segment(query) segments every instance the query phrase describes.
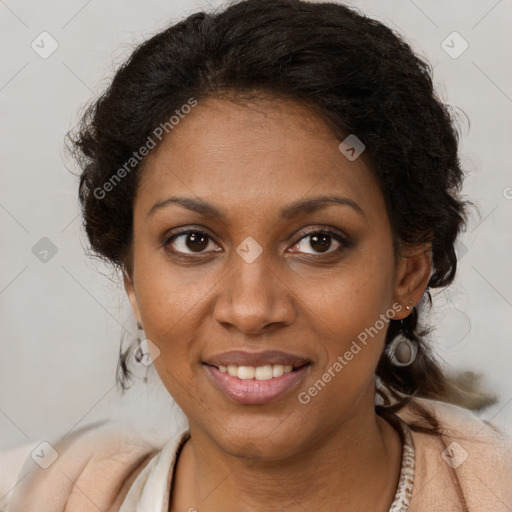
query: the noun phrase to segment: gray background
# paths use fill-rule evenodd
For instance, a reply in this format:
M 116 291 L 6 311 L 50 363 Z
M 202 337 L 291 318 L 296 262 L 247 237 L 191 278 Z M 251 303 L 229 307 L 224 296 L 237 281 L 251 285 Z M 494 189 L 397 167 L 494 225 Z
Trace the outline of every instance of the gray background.
M 162 28 L 209 4 L 203 1 L 43 1 L 0 0 L 1 63 L 0 86 L 1 131 L 0 216 L 0 316 L 1 327 L 0 378 L 0 449 L 7 449 L 73 429 L 105 415 L 123 415 L 143 425 L 159 423 L 159 433 L 176 428 L 175 418 L 182 420 L 153 373 L 149 386 L 139 384 L 121 399 L 115 385 L 115 371 L 121 332 L 135 333 L 134 324 L 118 277 L 108 268 L 86 256 L 77 203 L 77 178 L 66 169 L 76 169 L 62 147 L 65 133 L 76 124 L 82 106 L 105 88 L 114 70 L 138 43 Z M 460 267 L 455 285 L 438 295 L 431 322 L 438 327 L 431 340 L 440 356 L 452 366 L 483 372 L 487 388 L 501 394 L 500 403 L 483 415 L 502 425 L 512 425 L 511 333 L 512 323 L 512 275 L 510 271 L 512 199 L 510 156 L 512 115 L 511 47 L 512 5 L 511 0 L 389 1 L 366 0 L 353 3 L 367 13 L 395 27 L 423 55 L 435 65 L 435 84 L 442 98 L 460 109 L 462 143 L 461 156 L 468 174 L 464 191 L 479 206 L 459 247 Z M 470 44 L 458 58 L 449 57 L 440 44 L 455 30 Z M 45 30 L 58 42 L 58 49 L 44 60 L 30 45 Z M 463 41 L 452 36 L 446 40 L 454 53 L 462 48 Z M 58 251 L 53 255 L 45 236 Z

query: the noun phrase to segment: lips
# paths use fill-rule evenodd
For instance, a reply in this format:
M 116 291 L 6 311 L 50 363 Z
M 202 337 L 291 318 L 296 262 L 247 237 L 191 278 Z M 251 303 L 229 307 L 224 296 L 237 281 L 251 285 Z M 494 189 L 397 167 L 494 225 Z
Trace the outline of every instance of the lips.
M 203 366 L 210 381 L 214 386 L 218 390 L 229 399 L 240 404 L 249 405 L 261 405 L 273 402 L 297 388 L 309 373 L 312 361 L 304 356 L 277 351 L 248 352 L 241 350 L 234 350 L 205 358 Z
M 220 366 L 227 367 L 230 365 L 256 367 L 271 365 L 272 366 L 276 365 L 291 366 L 295 369 L 311 363 L 311 360 L 305 357 L 280 351 L 249 352 L 241 350 L 235 350 L 218 354 L 206 358 L 202 363 L 219 368 Z
M 265 380 L 250 379 L 246 380 L 224 373 L 215 367 L 205 364 L 204 368 L 208 377 L 213 386 L 232 402 L 244 405 L 262 405 L 274 402 L 296 390 L 305 379 L 309 372 L 307 371 L 311 368 L 309 364 L 304 365 L 296 370 L 285 373 L 278 377 Z

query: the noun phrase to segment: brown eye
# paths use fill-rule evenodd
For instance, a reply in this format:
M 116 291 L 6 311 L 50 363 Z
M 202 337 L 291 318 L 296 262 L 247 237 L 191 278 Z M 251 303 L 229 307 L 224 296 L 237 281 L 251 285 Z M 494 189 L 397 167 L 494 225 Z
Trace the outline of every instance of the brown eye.
M 310 245 L 315 251 L 320 252 L 326 252 L 330 248 L 332 241 L 332 237 L 326 234 L 314 234 L 310 236 Z
M 171 237 L 166 243 L 167 247 L 170 244 L 175 252 L 188 254 L 204 252 L 208 247 L 210 242 L 214 243 L 206 233 L 199 231 L 187 231 Z
M 307 234 L 296 243 L 294 247 L 298 248 L 298 251 L 308 254 L 314 254 L 331 253 L 347 245 L 345 239 L 339 234 L 328 231 L 316 231 Z M 314 250 L 312 252 L 307 250 L 308 247 Z M 334 243 L 334 249 L 330 250 L 333 246 Z

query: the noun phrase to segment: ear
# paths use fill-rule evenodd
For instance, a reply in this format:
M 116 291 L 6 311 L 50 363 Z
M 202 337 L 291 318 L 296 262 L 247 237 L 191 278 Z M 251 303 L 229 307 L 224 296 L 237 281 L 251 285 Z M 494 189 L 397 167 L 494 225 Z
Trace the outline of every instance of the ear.
M 138 324 L 141 324 L 141 318 L 137 300 L 136 296 L 135 287 L 131 278 L 126 270 L 123 270 L 124 278 L 124 287 L 131 305 L 132 310 Z
M 398 319 L 406 318 L 411 310 L 406 310 L 406 306 L 411 305 L 415 307 L 423 295 L 428 285 L 432 269 L 432 255 L 431 244 L 425 244 L 407 250 L 400 258 L 397 266 L 394 295 L 394 301 L 401 304 L 402 308 L 394 318 Z

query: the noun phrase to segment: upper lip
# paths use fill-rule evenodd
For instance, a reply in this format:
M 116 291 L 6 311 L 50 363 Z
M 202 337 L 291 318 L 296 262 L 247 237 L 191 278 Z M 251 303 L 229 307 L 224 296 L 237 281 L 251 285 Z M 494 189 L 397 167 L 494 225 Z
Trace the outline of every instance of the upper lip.
M 311 362 L 310 360 L 304 357 L 276 350 L 257 352 L 249 352 L 242 350 L 234 350 L 214 355 L 202 361 L 206 364 L 217 367 L 221 365 L 227 367 L 228 365 L 245 366 L 251 366 L 255 367 L 269 365 L 290 365 L 294 367 L 300 367 Z

